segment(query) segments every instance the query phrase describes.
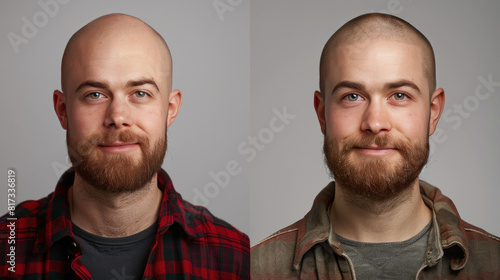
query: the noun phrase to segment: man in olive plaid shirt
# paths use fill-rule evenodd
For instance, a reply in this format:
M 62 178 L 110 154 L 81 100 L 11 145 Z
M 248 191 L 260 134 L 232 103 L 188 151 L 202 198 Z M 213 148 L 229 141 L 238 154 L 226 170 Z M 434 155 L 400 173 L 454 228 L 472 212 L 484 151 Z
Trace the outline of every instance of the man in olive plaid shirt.
M 213 216 L 207 209 L 189 204 L 176 192 L 168 175 L 161 167 L 166 150 L 166 130 L 176 117 L 182 102 L 180 90 L 172 90 L 172 62 L 168 46 L 158 33 L 139 19 L 121 14 L 111 14 L 94 20 L 75 33 L 68 43 L 62 60 L 62 91 L 54 91 L 54 107 L 62 127 L 67 130 L 67 146 L 73 167 L 62 175 L 54 192 L 44 199 L 24 202 L 17 206 L 14 215 L 6 215 L 0 219 L 0 279 L 249 279 L 249 238 L 227 223 Z M 7 241 L 11 222 L 16 226 L 15 263 L 10 264 L 6 258 L 11 246 Z
M 252 248 L 251 271 L 252 279 L 500 279 L 500 239 L 462 220 L 451 200 L 434 187 L 418 178 L 429 156 L 429 137 L 435 130 L 444 106 L 444 89 L 436 88 L 434 54 L 430 43 L 419 31 L 402 19 L 384 14 L 366 14 L 351 20 L 334 33 L 324 47 L 320 63 L 320 91 L 315 91 L 314 104 L 324 138 L 325 161 L 335 179 L 317 196 L 309 213 L 302 219 L 270 236 Z

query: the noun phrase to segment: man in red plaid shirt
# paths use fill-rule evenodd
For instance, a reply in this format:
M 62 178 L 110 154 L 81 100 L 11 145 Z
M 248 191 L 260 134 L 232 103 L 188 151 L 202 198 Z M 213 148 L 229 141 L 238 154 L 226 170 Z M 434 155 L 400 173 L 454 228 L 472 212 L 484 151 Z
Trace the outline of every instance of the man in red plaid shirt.
M 75 33 L 68 43 L 62 61 L 62 91 L 56 90 L 53 95 L 54 107 L 62 127 L 66 130 L 68 151 L 73 167 L 62 175 L 54 192 L 44 199 L 20 203 L 12 215 L 8 214 L 0 219 L 0 279 L 249 279 L 249 238 L 227 223 L 211 215 L 207 209 L 189 204 L 176 192 L 168 175 L 161 167 L 166 150 L 166 130 L 176 117 L 182 102 L 181 91 L 172 89 L 172 62 L 168 46 L 158 33 L 139 19 L 121 14 L 112 14 L 96 19 Z M 11 224 L 15 225 L 16 238 L 15 245 L 8 242 Z M 7 254 L 13 245 L 15 249 L 15 263 L 10 263 Z

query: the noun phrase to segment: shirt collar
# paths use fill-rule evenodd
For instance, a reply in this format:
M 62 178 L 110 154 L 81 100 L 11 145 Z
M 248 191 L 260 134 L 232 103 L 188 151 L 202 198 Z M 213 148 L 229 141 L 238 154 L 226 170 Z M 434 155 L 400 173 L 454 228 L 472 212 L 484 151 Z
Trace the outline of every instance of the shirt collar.
M 468 248 L 464 233 L 460 226 L 460 218 L 456 209 L 452 201 L 447 197 L 443 195 L 439 189 L 429 184 L 424 181 L 420 180 L 420 185 L 421 193 L 425 203 L 433 210 L 433 226 L 431 230 L 427 250 L 426 262 L 430 266 L 436 265 L 443 255 L 443 250 L 456 246 L 461 254 L 454 254 L 450 265 L 453 270 L 458 270 L 464 267 L 468 258 Z M 334 182 L 330 182 L 318 195 L 315 199 L 312 208 L 298 224 L 298 233 L 293 264 L 295 269 L 300 269 L 300 265 L 303 257 L 314 245 L 326 241 L 330 238 L 329 243 L 336 254 L 342 255 L 343 251 L 339 243 L 334 237 L 330 237 L 331 225 L 328 210 L 330 205 L 334 198 L 335 186 Z
M 329 205 L 333 199 L 334 195 L 335 186 L 334 182 L 331 182 L 318 194 L 314 201 L 312 208 L 298 224 L 298 233 L 293 264 L 294 268 L 298 270 L 300 267 L 301 261 L 306 252 L 315 245 L 328 239 L 331 225 L 328 215 L 328 211 Z
M 468 243 L 465 237 L 465 232 L 462 223 L 463 223 L 455 206 L 451 199 L 442 194 L 440 190 L 424 181 L 420 180 L 420 185 L 421 193 L 427 205 L 432 208 L 435 216 L 435 228 L 439 230 L 439 236 L 440 240 L 434 240 L 438 245 L 433 247 L 439 247 L 439 241 L 442 249 L 449 249 L 453 247 L 453 254 L 450 254 L 451 260 L 450 266 L 452 270 L 460 270 L 466 265 L 469 255 Z M 437 263 L 438 259 L 434 258 L 429 264 L 431 266 Z M 439 259 L 442 255 L 442 252 L 439 257 Z
M 70 217 L 70 209 L 68 201 L 68 189 L 73 183 L 75 174 L 72 168 L 71 168 L 62 175 L 57 184 L 53 194 L 49 195 L 50 199 L 49 203 L 46 206 L 45 215 L 45 219 L 39 219 L 39 230 L 34 248 L 34 253 L 37 254 L 47 251 L 56 242 L 68 236 L 74 238 L 72 232 L 72 225 Z
M 167 231 L 169 227 L 175 223 L 179 224 L 187 234 L 194 238 L 198 238 L 204 235 L 205 231 L 200 224 L 193 221 L 198 218 L 193 215 L 193 213 L 197 213 L 201 210 L 193 205 L 183 200 L 181 195 L 175 191 L 173 184 L 168 174 L 162 169 L 158 173 L 158 187 L 164 192 L 159 214 L 158 225 L 159 233 L 163 234 Z
M 34 254 L 39 254 L 48 250 L 52 245 L 66 237 L 75 240 L 72 230 L 72 225 L 68 200 L 68 189 L 72 186 L 75 175 L 74 169 L 70 168 L 60 178 L 53 194 L 49 196 L 50 200 L 46 207 L 45 215 L 45 219 L 39 219 L 40 223 L 36 242 L 34 249 Z M 158 173 L 158 186 L 163 192 L 163 196 L 162 203 L 160 207 L 158 222 L 158 231 L 160 235 L 164 234 L 170 226 L 176 223 L 190 236 L 197 239 L 203 235 L 203 229 L 190 221 L 194 216 L 190 214 L 194 206 L 182 200 L 181 195 L 176 192 L 169 176 L 162 168 Z

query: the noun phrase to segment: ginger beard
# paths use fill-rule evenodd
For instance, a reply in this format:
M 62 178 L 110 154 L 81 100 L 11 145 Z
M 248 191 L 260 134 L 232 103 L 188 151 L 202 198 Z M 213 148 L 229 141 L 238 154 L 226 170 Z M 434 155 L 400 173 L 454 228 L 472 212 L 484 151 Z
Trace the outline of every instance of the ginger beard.
M 333 176 L 342 188 L 355 197 L 367 199 L 373 201 L 387 201 L 396 197 L 404 191 L 410 188 L 413 182 L 417 179 L 429 156 L 429 140 L 412 143 L 399 139 L 394 139 L 386 135 L 379 135 L 371 134 L 360 137 L 349 137 L 341 141 L 329 138 L 327 133 L 325 133 L 324 145 L 323 149 L 325 157 L 325 161 Z M 396 148 L 399 153 L 399 159 L 395 162 L 383 158 L 355 155 L 354 147 L 366 147 L 374 143 L 379 147 L 389 147 Z
M 161 168 L 166 150 L 166 135 L 152 145 L 146 136 L 137 135 L 128 130 L 119 132 L 115 130 L 105 134 L 97 133 L 79 143 L 73 139 L 71 131 L 68 128 L 67 135 L 67 139 L 68 153 L 75 171 L 88 183 L 98 189 L 106 192 L 113 193 L 133 192 L 140 189 L 150 182 L 154 174 Z M 108 145 L 117 141 L 128 143 L 139 143 L 141 151 L 141 159 L 134 159 L 131 155 L 121 154 L 107 154 L 100 150 L 99 145 Z

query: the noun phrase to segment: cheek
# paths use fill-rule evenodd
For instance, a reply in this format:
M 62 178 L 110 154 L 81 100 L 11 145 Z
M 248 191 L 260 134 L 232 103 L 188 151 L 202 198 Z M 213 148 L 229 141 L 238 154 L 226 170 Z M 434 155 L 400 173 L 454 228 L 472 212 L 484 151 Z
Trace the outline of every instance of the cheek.
M 75 106 L 69 108 L 68 113 L 68 125 L 72 132 L 74 136 L 83 135 L 89 135 L 93 133 L 102 125 L 103 121 L 101 112 L 97 110 L 93 110 L 85 109 Z
M 428 114 L 425 114 L 425 110 L 411 110 L 413 111 L 397 114 L 393 119 L 396 124 L 397 129 L 410 140 L 418 139 L 422 139 L 428 136 L 428 132 L 429 118 Z
M 162 136 L 164 136 L 166 127 L 167 114 L 166 110 L 159 108 L 157 109 L 150 109 L 145 113 L 141 111 L 141 120 L 140 122 L 143 130 L 155 138 Z
M 360 118 L 358 113 L 353 110 L 348 111 L 337 108 L 333 108 L 331 107 L 326 109 L 326 127 L 328 135 L 331 137 L 342 139 L 347 137 L 359 130 L 360 124 Z

